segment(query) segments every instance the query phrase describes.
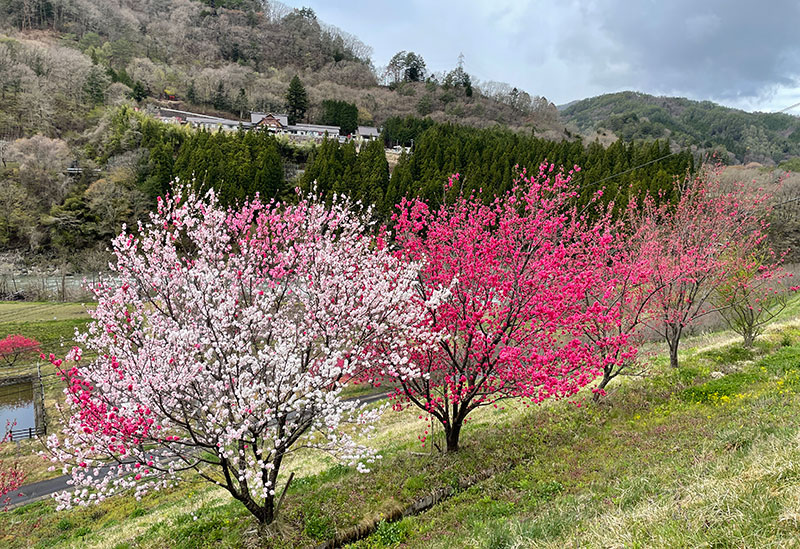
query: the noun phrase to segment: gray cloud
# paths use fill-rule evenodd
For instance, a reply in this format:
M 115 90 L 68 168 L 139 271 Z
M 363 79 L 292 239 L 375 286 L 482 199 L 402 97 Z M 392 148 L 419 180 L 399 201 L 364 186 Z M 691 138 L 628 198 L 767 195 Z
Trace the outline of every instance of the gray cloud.
M 741 0 L 440 0 L 436 2 L 413 0 L 406 2 L 369 0 L 298 0 L 292 4 L 312 5 L 322 19 L 355 34 L 375 49 L 375 64 L 385 64 L 393 53 L 402 49 L 420 52 L 432 71 L 452 70 L 460 51 L 465 54 L 467 70 L 482 80 L 501 80 L 560 103 L 603 93 L 631 89 L 657 94 L 682 95 L 697 99 L 708 99 L 747 109 L 776 110 L 800 100 L 800 2 L 787 0 L 760 2 Z
M 624 0 L 597 2 L 583 18 L 581 27 L 574 28 L 562 40 L 559 51 L 567 59 L 580 59 L 591 67 L 591 79 L 604 87 L 619 86 L 621 80 L 635 88 L 666 93 L 675 92 L 701 97 L 724 99 L 753 98 L 769 94 L 777 86 L 794 86 L 800 71 L 800 50 L 797 31 L 800 20 L 800 6 L 798 2 L 785 0 L 761 3 L 744 0 L 716 0 L 701 2 L 694 0 L 649 1 L 636 3 Z M 625 67 L 620 73 L 605 70 L 612 65 Z M 593 27 L 595 32 L 584 33 L 585 29 Z M 596 40 L 599 33 L 601 39 L 599 49 Z

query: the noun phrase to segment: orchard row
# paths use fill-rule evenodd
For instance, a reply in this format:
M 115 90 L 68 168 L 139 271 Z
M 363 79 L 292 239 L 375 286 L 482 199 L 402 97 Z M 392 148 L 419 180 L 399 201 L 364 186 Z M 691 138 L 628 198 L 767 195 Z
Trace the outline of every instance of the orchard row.
M 113 242 L 114 268 L 109 278 L 92 288 L 98 304 L 77 346 L 64 360 L 50 356 L 68 385 L 69 416 L 63 433 L 48 440 L 51 455 L 80 488 L 58 496 L 62 506 L 95 502 L 128 490 L 138 495 L 173 484 L 192 472 L 226 489 L 263 524 L 274 521 L 283 460 L 301 448 L 316 447 L 366 471 L 379 456 L 360 435 L 373 429 L 380 412 L 341 397 L 342 388 L 355 381 L 391 386 L 394 408 L 415 407 L 443 427 L 448 453 L 458 451 L 461 429 L 473 411 L 514 397 L 538 402 L 571 396 L 592 383 L 597 398 L 610 381 L 637 362 L 637 343 L 644 332 L 659 334 L 668 344 L 672 366 L 678 366 L 678 348 L 686 328 L 712 311 L 721 313 L 749 345 L 785 302 L 785 272 L 765 241 L 766 192 L 722 187 L 713 168 L 676 182 L 670 201 L 648 194 L 630 199 L 621 210 L 597 191 L 587 197 L 574 183 L 580 168 L 564 171 L 544 163 L 533 174 L 522 170 L 507 191 L 492 198 L 462 190 L 457 173 L 447 183 L 442 200 L 404 198 L 396 205 L 390 230 L 376 224 L 370 210 L 345 198 L 307 194 L 289 202 L 256 198 L 226 209 L 210 191 L 205 197 L 179 185 L 134 232 L 123 231 Z M 99 357 L 89 362 L 80 358 L 86 349 Z M 99 469 L 110 462 L 114 464 L 107 475 Z

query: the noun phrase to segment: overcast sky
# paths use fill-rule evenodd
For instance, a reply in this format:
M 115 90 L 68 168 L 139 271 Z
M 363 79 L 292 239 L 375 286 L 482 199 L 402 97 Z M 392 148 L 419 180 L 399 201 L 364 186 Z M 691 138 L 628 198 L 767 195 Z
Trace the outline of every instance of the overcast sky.
M 374 49 L 373 62 L 382 67 L 398 50 L 410 50 L 423 55 L 429 70 L 440 71 L 455 68 L 460 51 L 465 55 L 465 69 L 479 81 L 496 80 L 523 88 L 532 95 L 541 95 L 558 104 L 614 91 L 629 90 L 710 100 L 746 110 L 777 111 L 800 101 L 800 3 L 796 0 L 590 0 L 288 0 L 288 5 L 312 7 L 320 19 L 355 35 Z M 800 115 L 800 107 L 789 112 Z

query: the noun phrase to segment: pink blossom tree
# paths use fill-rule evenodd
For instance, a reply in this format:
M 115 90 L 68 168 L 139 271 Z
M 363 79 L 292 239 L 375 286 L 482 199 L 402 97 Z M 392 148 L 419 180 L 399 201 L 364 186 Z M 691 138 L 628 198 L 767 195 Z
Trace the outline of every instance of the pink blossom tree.
M 395 217 L 399 255 L 422 264 L 419 276 L 421 299 L 429 302 L 435 293 L 450 291 L 437 307 L 426 307 L 426 320 L 440 339 L 438 345 L 414 352 L 410 362 L 387 373 L 397 385 L 395 406 L 415 405 L 443 425 L 448 453 L 458 450 L 461 428 L 472 411 L 508 398 L 523 397 L 537 403 L 547 398 L 569 396 L 596 378 L 603 363 L 596 344 L 585 336 L 597 324 L 616 323 L 618 314 L 600 299 L 586 301 L 589 289 L 599 283 L 612 239 L 607 216 L 601 215 L 599 221 L 590 221 L 587 212 L 577 212 L 569 174 L 553 170 L 553 166 L 541 165 L 539 172 L 530 178 L 524 171 L 509 192 L 486 205 L 479 196 L 458 196 L 453 203 L 432 208 L 422 199 L 403 200 Z M 623 345 L 625 336 L 605 341 L 610 346 Z
M 643 256 L 650 262 L 651 284 L 656 290 L 644 322 L 668 343 L 671 366 L 678 367 L 678 351 L 681 338 L 686 328 L 706 315 L 729 307 L 731 303 L 714 302 L 714 298 L 720 288 L 727 284 L 731 277 L 742 265 L 741 258 L 747 258 L 764 246 L 766 225 L 758 212 L 771 195 L 761 190 L 747 193 L 741 185 L 725 190 L 719 182 L 720 166 L 703 169 L 696 177 L 688 176 L 678 183 L 679 198 L 676 204 L 664 203 L 658 206 L 651 197 L 644 197 L 637 206 L 639 211 L 635 218 L 634 229 L 637 239 L 632 245 L 635 250 L 648 250 Z
M 17 360 L 26 356 L 31 356 L 37 354 L 39 350 L 39 344 L 36 340 L 28 338 L 18 334 L 11 334 L 0 340 L 0 357 L 6 365 L 13 366 Z
M 182 479 L 188 471 L 226 489 L 264 525 L 275 519 L 279 474 L 285 458 L 302 447 L 323 450 L 364 471 L 379 455 L 356 439 L 358 432 L 368 431 L 380 412 L 340 398 L 344 381 L 367 368 L 381 368 L 403 360 L 408 337 L 420 342 L 428 333 L 420 323 L 422 303 L 413 289 L 417 268 L 392 256 L 350 203 L 335 199 L 330 207 L 310 196 L 293 205 L 252 201 L 236 212 L 220 209 L 212 193 L 203 198 L 179 194 L 161 201 L 147 223 L 139 225 L 138 234 L 123 232 L 113 242 L 113 275 L 93 288 L 98 304 L 67 363 L 51 357 L 68 382 L 69 419 L 62 437 L 50 436 L 48 443 L 54 461 L 61 463 L 79 489 L 56 496 L 62 506 L 100 501 L 119 491 L 133 489 L 137 497 Z M 94 351 L 98 358 L 87 362 L 81 358 L 82 348 Z

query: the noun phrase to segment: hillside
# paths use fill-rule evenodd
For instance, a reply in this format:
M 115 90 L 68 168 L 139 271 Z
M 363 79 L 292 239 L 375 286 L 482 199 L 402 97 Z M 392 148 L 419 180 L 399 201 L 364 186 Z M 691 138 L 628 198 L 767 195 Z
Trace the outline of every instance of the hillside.
M 674 97 L 659 97 L 637 92 L 626 91 L 603 95 L 571 103 L 563 108 L 561 115 L 565 123 L 572 124 L 591 139 L 609 132 L 624 140 L 669 138 L 673 143 L 707 152 L 715 151 L 721 153 L 721 157 L 732 163 L 760 162 L 766 164 L 778 164 L 800 154 L 800 117 L 778 113 L 751 113 L 718 105 L 709 101 L 697 101 Z
M 494 82 L 483 92 L 459 66 L 444 75 L 431 75 L 422 67 L 382 85 L 385 73 L 371 65 L 371 48 L 352 35 L 319 20 L 311 9 L 292 9 L 280 3 L 263 0 L 168 0 L 164 1 L 46 0 L 0 0 L 0 73 L 4 74 L 0 99 L 0 138 L 16 138 L 38 133 L 53 137 L 68 137 L 74 132 L 83 132 L 96 121 L 95 109 L 133 99 L 139 102 L 173 98 L 179 108 L 247 117 L 247 110 L 284 111 L 290 78 L 298 74 L 308 91 L 309 107 L 306 117 L 311 123 L 320 118 L 323 100 L 343 100 L 357 105 L 360 124 L 381 125 L 389 116 L 426 115 L 438 121 L 458 122 L 480 127 L 502 124 L 514 128 L 532 128 L 555 139 L 565 137 L 554 106 L 542 99 Z
M 414 117 L 475 127 L 503 127 L 557 141 L 568 138 L 554 104 L 497 81 L 480 85 L 459 62 L 451 71 L 432 75 L 414 52 L 400 52 L 397 57 L 404 64 L 414 60 L 414 71 L 376 69 L 370 59 L 372 49 L 351 34 L 322 22 L 311 9 L 292 9 L 280 3 L 263 0 L 25 0 L 0 0 L 0 250 L 19 256 L 81 270 L 103 268 L 105 242 L 124 223 L 134 223 L 154 205 L 155 196 L 167 191 L 182 142 L 193 132 L 182 126 L 154 124 L 139 115 L 159 106 L 249 121 L 249 111 L 286 112 L 289 83 L 297 74 L 307 94 L 307 104 L 299 122 L 328 123 L 326 105 L 336 104 L 358 117 L 349 123 L 381 127 L 387 120 Z M 294 177 L 303 171 L 312 142 L 297 148 L 286 142 L 266 157 L 226 155 L 240 180 L 267 164 L 272 178 L 292 190 Z M 194 160 L 183 166 L 190 177 L 198 168 Z

